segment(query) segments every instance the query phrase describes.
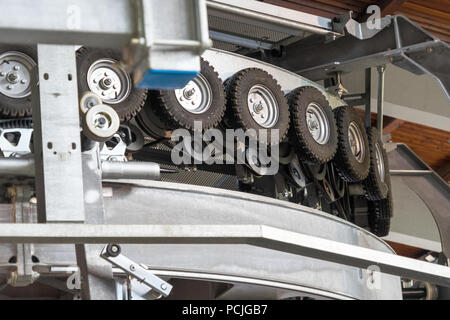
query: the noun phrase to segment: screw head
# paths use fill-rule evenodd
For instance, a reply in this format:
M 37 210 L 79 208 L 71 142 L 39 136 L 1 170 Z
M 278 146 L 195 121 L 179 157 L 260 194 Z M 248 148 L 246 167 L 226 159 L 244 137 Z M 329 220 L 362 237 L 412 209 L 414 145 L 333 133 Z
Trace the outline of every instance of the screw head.
M 129 269 L 132 271 L 135 271 L 135 266 L 134 265 L 130 265 Z
M 162 286 L 160 286 L 162 290 L 167 290 L 167 286 L 164 282 L 163 284 L 160 285 Z

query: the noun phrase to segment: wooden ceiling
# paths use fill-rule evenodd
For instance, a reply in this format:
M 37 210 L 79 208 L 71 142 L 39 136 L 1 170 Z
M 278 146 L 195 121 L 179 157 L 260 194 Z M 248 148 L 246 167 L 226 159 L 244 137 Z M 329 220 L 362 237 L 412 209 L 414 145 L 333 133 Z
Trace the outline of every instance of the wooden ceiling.
M 336 17 L 349 11 L 353 11 L 353 18 L 364 22 L 367 18 L 366 9 L 371 5 L 379 5 L 382 11 L 382 16 L 398 14 L 403 14 L 442 40 L 450 43 L 450 0 L 261 0 L 261 1 L 308 13 L 330 18 Z
M 382 16 L 388 15 L 401 14 L 406 16 L 442 40 L 450 43 L 450 0 L 261 0 L 261 1 L 320 16 L 331 18 L 336 17 L 349 11 L 354 11 L 353 18 L 364 22 L 367 18 L 366 10 L 369 5 L 379 5 L 382 11 Z M 384 121 L 385 125 L 384 132 L 391 135 L 393 142 L 405 143 L 432 168 L 443 177 L 450 184 L 450 132 L 436 129 L 398 119 L 386 117 Z

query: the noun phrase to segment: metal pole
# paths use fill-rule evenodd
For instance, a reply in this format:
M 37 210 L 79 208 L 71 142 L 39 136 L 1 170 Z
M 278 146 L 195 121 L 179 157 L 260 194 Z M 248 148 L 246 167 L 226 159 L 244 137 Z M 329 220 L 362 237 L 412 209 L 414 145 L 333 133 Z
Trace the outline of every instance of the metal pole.
M 371 78 L 372 72 L 371 68 L 367 68 L 365 72 L 365 93 L 364 97 L 365 101 L 365 125 L 367 128 L 371 127 L 371 103 L 372 87 L 372 83 Z
M 384 97 L 385 89 L 384 91 L 385 81 L 385 74 L 386 66 L 384 65 L 382 66 L 377 67 L 378 75 L 378 87 L 377 108 L 377 128 L 379 132 L 380 136 L 381 141 L 383 137 L 383 127 L 384 105 Z

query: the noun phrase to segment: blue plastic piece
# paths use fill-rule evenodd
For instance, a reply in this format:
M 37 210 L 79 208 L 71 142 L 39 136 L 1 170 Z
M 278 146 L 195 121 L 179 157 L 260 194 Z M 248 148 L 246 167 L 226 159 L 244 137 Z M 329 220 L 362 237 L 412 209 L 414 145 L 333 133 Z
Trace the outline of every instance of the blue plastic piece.
M 178 89 L 182 88 L 187 85 L 188 82 L 195 78 L 199 73 L 195 71 L 187 71 L 165 70 L 148 70 L 141 81 L 135 86 L 138 88 L 164 90 Z

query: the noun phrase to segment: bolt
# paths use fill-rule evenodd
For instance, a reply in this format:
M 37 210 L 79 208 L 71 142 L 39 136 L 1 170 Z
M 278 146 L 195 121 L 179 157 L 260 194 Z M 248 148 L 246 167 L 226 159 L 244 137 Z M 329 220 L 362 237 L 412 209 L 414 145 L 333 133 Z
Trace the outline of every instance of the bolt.
M 13 72 L 14 73 L 9 73 L 7 77 L 8 82 L 13 83 L 17 83 L 19 78 L 18 74 Z
M 21 84 L 26 84 L 27 81 L 23 79 L 21 80 Z
M 112 252 L 117 253 L 119 251 L 118 247 L 114 245 L 115 246 L 111 246 L 111 250 Z
M 257 105 L 256 102 L 253 107 L 256 113 L 260 113 L 263 109 L 263 106 L 261 102 L 260 101 Z
M 195 93 L 196 89 L 195 91 L 195 88 L 193 88 L 189 90 L 187 89 L 184 90 L 183 94 L 186 99 L 191 99 Z
M 250 103 L 254 103 L 254 99 L 252 98 L 250 98 Z
M 160 287 L 161 287 L 162 290 L 167 290 L 167 285 L 163 283 L 162 283 Z
M 132 271 L 135 271 L 135 266 L 134 265 L 130 265 L 129 269 Z
M 16 65 L 16 66 L 13 67 L 14 70 L 17 71 L 21 68 L 20 67 Z
M 111 87 L 112 83 L 112 82 L 111 78 L 105 78 L 101 80 L 99 84 L 100 84 L 100 86 L 103 90 L 107 90 Z
M 11 90 L 12 88 L 11 84 L 10 86 L 9 84 L 7 87 L 8 90 Z
M 2 77 L 6 75 L 5 74 L 4 72 L 0 72 L 0 76 Z

